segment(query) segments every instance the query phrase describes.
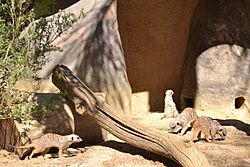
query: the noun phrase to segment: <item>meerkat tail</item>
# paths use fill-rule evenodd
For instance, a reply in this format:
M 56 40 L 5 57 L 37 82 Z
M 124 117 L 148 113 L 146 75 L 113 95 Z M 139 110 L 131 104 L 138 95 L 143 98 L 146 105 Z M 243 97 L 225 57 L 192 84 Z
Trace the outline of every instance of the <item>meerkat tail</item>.
M 12 146 L 13 148 L 18 149 L 32 148 L 34 147 L 31 143 L 30 145 L 24 146 Z

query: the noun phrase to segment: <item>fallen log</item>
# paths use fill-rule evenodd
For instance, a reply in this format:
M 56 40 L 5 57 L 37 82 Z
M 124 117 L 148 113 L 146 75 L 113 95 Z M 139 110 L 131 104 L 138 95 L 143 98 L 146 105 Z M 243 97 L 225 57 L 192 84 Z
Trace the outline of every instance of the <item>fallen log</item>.
M 52 77 L 52 81 L 62 92 L 66 94 L 67 98 L 74 102 L 76 108 L 76 112 L 82 115 L 87 114 L 97 121 L 100 126 L 112 134 L 128 143 L 132 145 L 155 153 L 164 156 L 173 160 L 177 162 L 181 165 L 185 167 L 206 167 L 210 166 L 206 158 L 203 153 L 199 151 L 195 145 L 190 141 L 185 141 L 181 138 L 175 135 L 152 128 L 146 126 L 138 123 L 129 118 L 130 117 L 118 111 L 120 109 L 114 109 L 102 100 L 95 96 L 93 92 L 83 83 L 75 76 L 72 73 L 66 66 L 61 65 L 57 65 L 53 70 Z

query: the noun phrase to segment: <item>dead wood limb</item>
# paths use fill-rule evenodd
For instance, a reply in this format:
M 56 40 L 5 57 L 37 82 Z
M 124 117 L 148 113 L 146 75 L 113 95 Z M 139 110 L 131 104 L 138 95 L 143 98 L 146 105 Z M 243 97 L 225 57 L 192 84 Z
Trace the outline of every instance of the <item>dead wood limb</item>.
M 75 103 L 76 111 L 80 114 L 86 113 L 95 119 L 100 126 L 108 131 L 117 137 L 134 146 L 150 151 L 174 160 L 181 164 L 182 166 L 187 167 L 206 167 L 210 166 L 206 158 L 203 153 L 199 151 L 195 145 L 191 142 L 185 142 L 176 135 L 174 135 L 151 128 L 137 123 L 131 119 L 129 119 L 127 115 L 125 115 L 117 109 L 112 108 L 102 100 L 99 100 L 90 89 L 75 76 L 72 73 L 66 66 L 61 65 L 57 65 L 53 70 L 52 81 L 59 89 L 67 95 L 69 99 Z

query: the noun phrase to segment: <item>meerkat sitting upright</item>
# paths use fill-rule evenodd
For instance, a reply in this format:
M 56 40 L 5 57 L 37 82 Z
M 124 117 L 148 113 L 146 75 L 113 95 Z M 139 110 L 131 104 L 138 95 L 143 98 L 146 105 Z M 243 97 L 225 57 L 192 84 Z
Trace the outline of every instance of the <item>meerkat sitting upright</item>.
M 193 124 L 192 129 L 193 127 L 193 132 L 192 141 L 196 140 L 198 136 L 199 139 L 202 132 L 203 133 L 206 140 L 207 141 L 209 142 L 209 136 L 211 136 L 213 142 L 215 140 L 216 134 L 219 134 L 222 139 L 226 139 L 225 138 L 227 134 L 227 129 L 221 125 L 218 121 L 210 119 L 210 118 L 203 116 L 198 118 L 197 118 Z
M 184 134 L 189 127 L 191 123 L 192 123 L 196 120 L 198 116 L 196 112 L 193 108 L 189 107 L 186 108 L 179 114 L 177 118 L 171 121 L 170 122 L 169 126 L 171 131 L 172 132 L 176 133 L 180 131 L 181 129 L 181 135 L 185 135 Z
M 165 94 L 164 103 L 164 116 L 160 119 L 167 118 L 176 118 L 178 116 L 178 112 L 176 108 L 176 104 L 174 102 L 172 97 L 174 93 L 172 90 L 166 90 Z
M 23 146 L 13 147 L 17 149 L 34 148 L 32 151 L 32 152 L 29 157 L 30 160 L 34 154 L 41 153 L 44 157 L 51 147 L 57 147 L 59 150 L 58 155 L 59 157 L 62 156 L 63 152 L 63 150 L 66 150 L 71 144 L 81 142 L 82 140 L 78 135 L 74 134 L 66 135 L 64 136 L 52 133 L 47 133 L 49 134 L 46 134 L 37 139 L 33 140 L 32 143 L 26 146 Z

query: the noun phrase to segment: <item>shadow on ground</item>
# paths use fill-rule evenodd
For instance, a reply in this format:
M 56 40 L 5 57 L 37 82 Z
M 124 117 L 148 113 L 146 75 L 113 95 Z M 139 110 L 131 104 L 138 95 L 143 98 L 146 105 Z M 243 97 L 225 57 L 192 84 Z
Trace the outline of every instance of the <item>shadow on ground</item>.
M 138 148 L 135 147 L 125 143 L 119 142 L 112 140 L 109 141 L 105 142 L 104 143 L 100 145 L 102 146 L 109 147 L 117 150 L 124 153 L 129 153 L 133 155 L 139 155 L 143 157 L 148 160 L 157 161 L 161 162 L 162 163 L 166 166 L 173 167 L 182 167 L 179 164 L 167 158 L 156 154 L 142 149 Z
M 249 137 L 250 135 L 250 124 L 248 124 L 236 119 L 228 119 L 224 120 L 220 119 L 216 119 L 221 125 L 226 126 L 233 126 L 239 130 L 245 132 Z

